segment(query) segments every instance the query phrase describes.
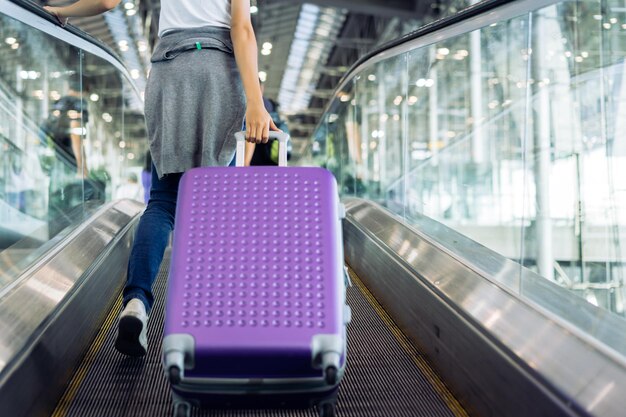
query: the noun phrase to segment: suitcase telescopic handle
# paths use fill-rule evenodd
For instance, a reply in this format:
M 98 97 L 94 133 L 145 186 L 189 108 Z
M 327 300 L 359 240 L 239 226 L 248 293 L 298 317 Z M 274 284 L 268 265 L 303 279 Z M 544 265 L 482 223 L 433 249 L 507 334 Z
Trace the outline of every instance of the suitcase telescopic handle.
M 275 131 L 269 131 L 269 139 L 277 139 L 279 142 L 279 156 L 278 165 L 283 167 L 287 166 L 287 143 L 289 139 L 289 134 L 283 132 Z M 236 158 L 236 166 L 241 168 L 244 164 L 245 148 L 245 131 L 242 131 L 235 133 L 236 141 L 237 139 Z

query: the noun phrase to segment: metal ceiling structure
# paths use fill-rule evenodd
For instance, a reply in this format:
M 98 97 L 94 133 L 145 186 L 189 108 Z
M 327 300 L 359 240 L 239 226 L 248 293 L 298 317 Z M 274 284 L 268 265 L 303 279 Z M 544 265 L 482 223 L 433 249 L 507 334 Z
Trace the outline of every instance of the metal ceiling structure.
M 280 111 L 287 120 L 296 151 L 298 146 L 305 146 L 334 88 L 343 74 L 358 58 L 379 45 L 414 30 L 419 26 L 445 16 L 469 4 L 468 0 L 449 0 L 442 3 L 409 0 L 252 0 L 252 17 L 259 48 L 259 63 L 260 77 L 265 80 L 265 95 L 279 104 Z M 97 17 L 72 19 L 71 23 L 105 42 L 118 52 L 133 74 L 140 88 L 144 87 L 149 68 L 149 54 L 157 40 L 160 0 L 123 0 L 116 10 Z M 71 3 L 66 0 L 40 1 L 53 6 Z

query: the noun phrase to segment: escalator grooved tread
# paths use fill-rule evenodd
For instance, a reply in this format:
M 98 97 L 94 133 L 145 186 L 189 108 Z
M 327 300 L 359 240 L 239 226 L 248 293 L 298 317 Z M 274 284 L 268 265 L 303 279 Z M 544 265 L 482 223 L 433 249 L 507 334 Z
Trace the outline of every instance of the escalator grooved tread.
M 336 413 L 337 417 L 391 416 L 396 417 L 461 417 L 467 415 L 450 404 L 449 398 L 429 383 L 430 379 L 416 364 L 415 360 L 401 344 L 357 286 L 348 289 L 348 303 L 352 309 L 352 322 L 348 327 L 348 367 L 339 391 Z M 72 398 L 64 398 L 63 410 L 55 412 L 54 417 L 142 417 L 171 416 L 173 411 L 169 389 L 161 364 L 161 345 L 164 317 L 164 305 L 170 254 L 168 250 L 154 287 L 155 302 L 150 318 L 148 332 L 149 345 L 148 354 L 145 358 L 128 358 L 117 352 L 113 346 L 117 330 L 117 320 L 111 325 L 103 327 L 106 337 L 99 350 L 93 355 L 87 354 L 88 363 L 82 365 L 77 374 L 83 373 L 80 386 L 68 387 L 68 393 L 72 388 L 76 391 Z M 213 410 L 192 408 L 191 417 L 318 417 L 317 410 Z M 121 307 L 117 302 L 115 315 Z

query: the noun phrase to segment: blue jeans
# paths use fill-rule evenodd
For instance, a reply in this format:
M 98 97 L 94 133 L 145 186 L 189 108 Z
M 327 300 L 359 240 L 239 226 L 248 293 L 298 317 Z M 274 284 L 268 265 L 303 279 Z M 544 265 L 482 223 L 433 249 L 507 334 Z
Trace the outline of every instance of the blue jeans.
M 152 287 L 158 272 L 174 225 L 178 188 L 179 183 L 182 173 L 167 174 L 160 180 L 153 164 L 152 169 L 152 181 L 148 205 L 141 217 L 137 229 L 129 260 L 127 274 L 127 282 L 123 292 L 123 299 L 124 305 L 133 298 L 137 298 L 143 301 L 149 313 L 154 301 Z

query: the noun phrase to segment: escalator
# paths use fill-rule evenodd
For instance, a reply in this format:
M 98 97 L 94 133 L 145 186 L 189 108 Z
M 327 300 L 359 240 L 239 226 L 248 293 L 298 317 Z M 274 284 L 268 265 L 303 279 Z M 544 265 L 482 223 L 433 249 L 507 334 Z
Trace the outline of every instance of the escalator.
M 347 298 L 353 313 L 352 323 L 348 327 L 348 362 L 347 371 L 339 392 L 336 412 L 338 416 L 459 417 L 468 415 L 418 351 L 414 348 L 356 276 L 352 275 L 353 286 L 348 289 Z M 125 357 L 117 352 L 113 346 L 117 331 L 116 319 L 121 307 L 119 300 L 111 311 L 53 414 L 54 417 L 134 416 L 169 416 L 173 410 L 167 381 L 162 368 L 160 346 L 162 337 L 164 302 L 170 253 L 167 253 L 155 284 L 155 302 L 150 319 L 148 335 L 149 343 L 148 355 L 142 359 Z M 318 416 L 314 408 L 304 410 L 228 410 L 222 411 L 193 409 L 192 416 Z
M 495 416 L 584 416 L 621 417 L 626 406 L 626 354 L 623 282 L 590 282 L 589 269 L 605 270 L 583 262 L 584 232 L 601 232 L 602 250 L 584 252 L 608 270 L 622 271 L 618 196 L 597 199 L 611 204 L 596 210 L 613 223 L 588 230 L 578 212 L 573 225 L 564 220 L 553 227 L 560 241 L 553 245 L 545 181 L 551 160 L 559 174 L 583 163 L 586 155 L 545 151 L 553 145 L 538 133 L 558 134 L 569 126 L 546 109 L 552 94 L 562 105 L 569 87 L 547 79 L 576 66 L 553 68 L 533 78 L 526 71 L 543 71 L 546 61 L 528 62 L 540 53 L 545 29 L 562 46 L 586 15 L 595 22 L 606 10 L 621 9 L 609 0 L 601 0 L 598 12 L 571 17 L 590 4 L 552 0 L 486 0 L 387 44 L 360 59 L 340 82 L 312 138 L 311 152 L 300 160 L 329 168 L 337 179 L 348 212 L 343 224 L 345 258 L 353 280 L 347 294 L 353 317 L 348 329 L 348 367 L 338 395 L 337 416 Z M 6 31 L 5 50 L 21 52 L 0 67 L 0 129 L 5 151 L 1 156 L 0 255 L 0 416 L 170 416 L 173 410 L 160 356 L 169 250 L 155 285 L 155 305 L 150 319 L 148 356 L 142 359 L 123 357 L 113 347 L 129 250 L 142 203 L 114 199 L 113 191 L 131 173 L 130 150 L 142 153 L 145 140 L 136 88 L 121 61 L 94 39 L 72 27 L 60 29 L 44 11 L 30 2 L 0 0 L 0 31 Z M 76 203 L 63 210 L 71 224 L 60 233 L 52 232 L 47 217 L 51 192 L 66 190 L 41 164 L 50 155 L 37 133 L 47 105 L 27 101 L 59 95 L 64 84 L 77 73 L 90 88 L 90 113 L 103 113 L 83 127 L 91 178 L 105 185 L 98 202 L 88 200 L 84 180 L 78 181 Z M 622 60 L 599 62 L 567 81 L 593 96 L 581 115 L 601 107 L 605 122 L 621 121 L 617 96 L 626 83 Z M 316 410 L 193 410 L 193 416 L 317 416 Z M 615 141 L 595 139 L 583 145 L 591 149 L 590 159 L 612 156 Z M 598 31 L 602 47 L 612 44 L 605 37 L 618 18 L 610 18 Z M 618 189 L 621 176 L 610 172 L 606 182 Z M 552 254 L 558 252 L 573 264 L 564 268 Z M 594 54 L 585 50 L 573 58 L 580 64 Z M 570 124 L 591 129 L 599 125 L 585 120 Z M 104 112 L 98 93 L 106 91 L 108 112 Z M 579 268 L 582 282 L 574 283 L 570 274 Z M 528 196 L 536 191 L 537 204 L 529 209 Z M 68 50 L 77 59 L 64 62 Z M 48 91 L 30 84 L 38 80 Z M 603 160 L 610 169 L 619 163 Z M 528 135 L 536 127 L 537 140 Z M 576 101 L 585 96 L 576 90 Z

